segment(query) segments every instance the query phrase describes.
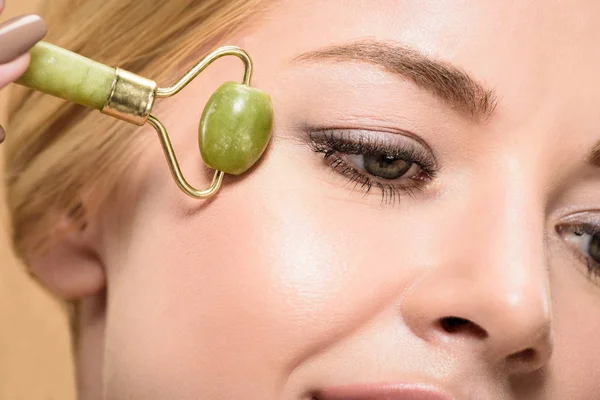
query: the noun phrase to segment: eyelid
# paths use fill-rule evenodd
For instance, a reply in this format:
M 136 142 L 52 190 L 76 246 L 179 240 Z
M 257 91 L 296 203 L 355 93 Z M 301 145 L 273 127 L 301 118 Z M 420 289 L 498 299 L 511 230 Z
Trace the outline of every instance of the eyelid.
M 341 128 L 329 128 L 317 130 L 308 130 L 307 132 L 312 146 L 322 143 L 327 145 L 336 144 L 336 147 L 342 147 L 339 152 L 345 154 L 379 155 L 384 154 L 394 157 L 401 158 L 407 157 L 414 160 L 432 177 L 439 172 L 439 165 L 433 152 L 427 144 L 411 135 L 378 131 L 363 129 Z
M 571 214 L 557 218 L 555 224 L 557 232 L 561 229 L 569 229 L 573 227 L 584 227 L 597 229 L 600 233 L 600 209 L 595 209 L 591 210 L 572 212 Z
M 370 128 L 366 128 L 363 126 L 339 125 L 341 126 L 306 126 L 304 129 L 312 139 L 312 135 L 335 132 L 340 133 L 349 134 L 348 138 L 360 136 L 364 139 L 373 138 L 382 140 L 382 136 L 389 140 L 394 141 L 395 145 L 399 141 L 413 140 L 425 150 L 431 154 L 437 165 L 438 163 L 438 159 L 435 151 L 431 148 L 427 142 L 423 140 L 420 136 L 408 130 L 384 126 L 377 126 Z

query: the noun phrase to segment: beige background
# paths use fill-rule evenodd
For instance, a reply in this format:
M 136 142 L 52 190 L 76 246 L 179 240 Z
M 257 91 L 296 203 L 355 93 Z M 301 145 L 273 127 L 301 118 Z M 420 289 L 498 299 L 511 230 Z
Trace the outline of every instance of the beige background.
M 59 305 L 25 274 L 25 267 L 15 259 L 8 241 L 7 215 L 4 200 L 4 192 L 0 187 L 0 353 L 0 400 L 71 400 L 75 398 L 73 386 L 73 370 L 70 360 L 69 340 L 66 319 Z M 0 18 L 0 22 L 20 14 L 35 12 L 40 0 L 5 0 L 5 10 Z M 5 100 L 10 88 L 6 88 L 0 91 L 0 122 L 5 126 Z M 8 131 L 7 136 L 18 133 Z M 2 162 L 1 145 L 0 147 L 0 162 Z

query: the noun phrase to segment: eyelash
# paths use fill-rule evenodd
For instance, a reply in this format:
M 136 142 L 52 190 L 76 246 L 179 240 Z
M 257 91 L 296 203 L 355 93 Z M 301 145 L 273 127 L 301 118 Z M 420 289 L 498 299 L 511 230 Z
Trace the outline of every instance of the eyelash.
M 309 131 L 310 145 L 314 152 L 322 154 L 324 159 L 331 168 L 339 173 L 353 183 L 367 194 L 371 192 L 374 187 L 381 192 L 383 204 L 394 204 L 403 195 L 413 196 L 423 189 L 427 182 L 435 178 L 439 170 L 433 156 L 425 150 L 413 145 L 391 145 L 383 139 L 375 137 L 374 132 L 366 134 L 358 130 L 339 129 Z M 417 177 L 409 178 L 413 183 L 408 184 L 384 182 L 350 164 L 341 155 L 384 156 L 404 160 L 416 164 L 421 170 Z M 350 132 L 355 133 L 355 138 L 348 138 Z

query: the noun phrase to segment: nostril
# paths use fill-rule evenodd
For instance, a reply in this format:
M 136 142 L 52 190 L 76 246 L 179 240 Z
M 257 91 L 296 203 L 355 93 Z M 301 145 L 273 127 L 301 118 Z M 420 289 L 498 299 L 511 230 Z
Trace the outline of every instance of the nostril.
M 478 325 L 466 319 L 458 317 L 451 316 L 440 319 L 439 323 L 442 329 L 446 332 L 451 334 L 455 334 L 459 333 L 466 334 L 479 338 L 487 338 L 487 332 L 482 328 Z
M 536 351 L 532 348 L 528 348 L 526 349 L 512 354 L 506 358 L 510 361 L 514 361 L 518 362 L 529 363 L 533 362 L 536 358 L 537 356 Z
M 469 325 L 470 321 L 462 318 L 456 317 L 445 317 L 440 320 L 440 324 L 445 331 L 449 333 L 455 333 Z

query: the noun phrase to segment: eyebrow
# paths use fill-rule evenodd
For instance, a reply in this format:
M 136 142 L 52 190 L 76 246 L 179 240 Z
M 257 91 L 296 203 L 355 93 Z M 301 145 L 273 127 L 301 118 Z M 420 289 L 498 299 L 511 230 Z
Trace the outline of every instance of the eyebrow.
M 296 62 L 313 61 L 357 62 L 372 64 L 410 80 L 419 87 L 428 91 L 444 101 L 452 107 L 474 119 L 490 118 L 497 104 L 497 98 L 493 90 L 487 89 L 470 76 L 464 71 L 446 62 L 435 60 L 418 51 L 404 47 L 398 44 L 376 41 L 360 41 L 348 44 L 328 47 L 304 53 L 295 58 Z

